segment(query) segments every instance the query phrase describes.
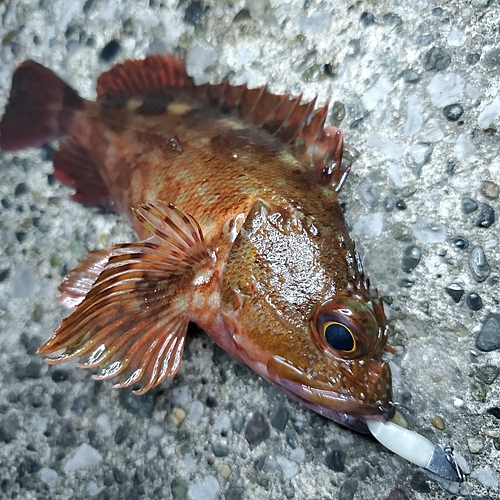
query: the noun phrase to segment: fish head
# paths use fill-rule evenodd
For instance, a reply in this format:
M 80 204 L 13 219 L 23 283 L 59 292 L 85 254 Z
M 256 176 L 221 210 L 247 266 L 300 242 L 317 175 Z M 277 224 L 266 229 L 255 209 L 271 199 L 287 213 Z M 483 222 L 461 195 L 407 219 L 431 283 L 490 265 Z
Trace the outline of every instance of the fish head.
M 367 432 L 365 420 L 387 420 L 393 411 L 390 368 L 382 356 L 387 340 L 388 329 L 382 304 L 375 289 L 370 291 L 368 281 L 364 278 L 359 257 L 346 231 L 341 210 L 337 203 L 332 203 L 317 216 L 297 204 L 284 206 L 258 201 L 249 213 L 234 242 L 222 277 L 221 294 L 223 315 L 238 357 L 258 373 L 288 394 L 324 416 L 361 432 Z

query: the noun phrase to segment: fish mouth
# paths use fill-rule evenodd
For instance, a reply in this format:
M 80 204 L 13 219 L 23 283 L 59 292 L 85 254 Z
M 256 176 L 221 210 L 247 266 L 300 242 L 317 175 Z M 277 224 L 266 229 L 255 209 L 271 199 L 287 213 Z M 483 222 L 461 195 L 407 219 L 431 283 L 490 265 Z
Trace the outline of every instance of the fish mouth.
M 302 384 L 297 384 L 288 380 L 276 379 L 273 382 L 278 385 L 283 392 L 303 405 L 329 419 L 339 424 L 361 433 L 369 434 L 370 432 L 366 424 L 367 420 L 387 421 L 393 417 L 395 412 L 395 407 L 392 402 L 376 404 L 371 404 L 358 401 L 354 399 L 350 400 L 339 397 L 333 392 L 319 389 L 313 389 Z
M 382 397 L 369 400 L 356 395 L 343 393 L 327 381 L 309 376 L 282 358 L 274 356 L 273 360 L 268 363 L 267 368 L 272 382 L 279 386 L 281 390 L 291 397 L 314 411 L 331 420 L 362 433 L 370 433 L 365 421 L 370 420 L 387 421 L 394 416 L 395 408 L 391 400 L 392 396 L 390 389 Z M 384 362 L 379 366 L 384 367 Z

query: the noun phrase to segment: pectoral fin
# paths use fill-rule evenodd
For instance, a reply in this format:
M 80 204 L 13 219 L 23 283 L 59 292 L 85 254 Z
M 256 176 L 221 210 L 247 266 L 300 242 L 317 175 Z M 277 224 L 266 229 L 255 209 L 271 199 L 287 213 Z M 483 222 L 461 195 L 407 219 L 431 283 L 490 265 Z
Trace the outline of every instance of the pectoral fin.
M 177 372 L 180 366 L 190 316 L 189 305 L 194 290 L 193 277 L 196 272 L 212 264 L 210 254 L 204 242 L 201 230 L 194 218 L 183 213 L 171 205 L 159 203 L 143 205 L 135 211 L 140 222 L 153 234 L 149 239 L 136 243 L 115 245 L 104 267 L 83 300 L 69 317 L 65 319 L 55 333 L 38 351 L 43 354 L 51 354 L 64 348 L 63 353 L 47 360 L 52 364 L 64 362 L 80 357 L 84 359 L 79 366 L 83 368 L 101 367 L 101 373 L 94 378 L 107 379 L 119 376 L 121 380 L 114 387 L 128 387 L 140 381 L 143 385 L 135 394 L 142 394 Z

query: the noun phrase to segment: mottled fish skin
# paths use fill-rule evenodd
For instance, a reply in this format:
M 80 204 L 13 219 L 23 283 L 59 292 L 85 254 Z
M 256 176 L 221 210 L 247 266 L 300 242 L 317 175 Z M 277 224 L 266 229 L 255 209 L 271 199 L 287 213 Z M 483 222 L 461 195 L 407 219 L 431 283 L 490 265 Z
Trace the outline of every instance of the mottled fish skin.
M 96 165 L 97 179 L 92 198 L 83 188 L 79 201 L 106 199 L 104 205 L 128 216 L 143 243 L 124 245 L 88 262 L 108 262 L 103 273 L 90 276 L 78 297 L 80 278 L 70 277 L 63 291 L 63 301 L 78 308 L 40 351 L 49 354 L 65 346 L 67 355 L 55 359 L 62 362 L 84 354 L 89 357 L 82 367 L 104 366 L 103 379 L 122 374 L 120 388 L 142 380 L 142 392 L 178 371 L 187 322 L 195 322 L 229 353 L 294 398 L 327 417 L 363 432 L 365 419 L 386 419 L 391 411 L 391 375 L 382 355 L 388 335 L 382 304 L 364 278 L 359 257 L 348 234 L 337 197 L 340 184 L 339 164 L 322 164 L 323 173 L 317 174 L 318 155 L 324 153 L 320 140 L 333 141 L 328 134 L 335 133 L 342 154 L 341 132 L 323 128 L 324 117 L 304 110 L 305 121 L 299 127 L 306 139 L 313 137 L 301 150 L 301 139 L 283 140 L 288 132 L 268 118 L 257 124 L 256 111 L 240 104 L 238 111 L 224 109 L 223 96 L 238 92 L 239 87 L 195 86 L 178 59 L 169 56 L 152 62 L 166 66 L 162 79 L 170 78 L 167 92 L 129 92 L 126 87 L 128 66 L 117 67 L 123 76 L 123 90 L 108 86 L 114 71 L 102 75 L 96 103 L 74 98 L 63 107 L 66 113 L 61 130 L 73 140 L 54 162 L 60 179 L 77 187 L 90 185 L 73 174 L 68 164 L 77 161 Z M 116 293 L 134 294 L 155 304 L 151 311 L 158 311 L 162 301 L 168 305 L 164 327 L 175 332 L 157 352 L 135 337 L 154 339 L 151 326 L 143 327 L 147 319 L 133 321 L 135 308 L 141 309 L 134 301 L 119 303 Z M 326 337 L 327 329 L 353 345 L 343 349 L 332 347 Z M 132 320 L 128 334 L 126 323 L 103 333 L 104 320 L 117 325 L 119 314 Z M 9 118 L 8 111 L 0 127 L 0 148 L 9 149 L 10 135 L 2 142 Z M 159 276 L 153 299 L 145 284 Z M 292 111 L 299 108 L 284 101 L 276 107 L 275 116 L 287 105 Z M 132 276 L 135 285 L 127 287 L 119 277 Z M 314 119 L 321 125 L 310 132 L 303 132 Z M 262 90 L 255 102 L 274 97 Z M 121 312 L 109 312 L 104 304 L 116 305 Z M 179 358 L 169 363 L 167 347 Z M 141 358 L 140 364 L 128 359 L 132 354 Z M 323 172 L 333 168 L 333 180 Z M 151 368 L 153 358 L 163 362 Z M 114 299 L 105 295 L 116 290 Z M 129 342 L 118 340 L 129 334 Z

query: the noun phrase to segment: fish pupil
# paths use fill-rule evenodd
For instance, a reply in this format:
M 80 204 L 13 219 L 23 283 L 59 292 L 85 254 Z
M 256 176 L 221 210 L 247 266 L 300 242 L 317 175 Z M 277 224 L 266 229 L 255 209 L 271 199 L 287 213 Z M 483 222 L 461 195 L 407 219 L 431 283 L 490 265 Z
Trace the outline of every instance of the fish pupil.
M 339 323 L 331 322 L 333 323 L 328 323 L 325 329 L 325 338 L 328 343 L 332 348 L 343 351 L 351 351 L 355 348 L 354 339 L 351 332 L 343 325 Z

